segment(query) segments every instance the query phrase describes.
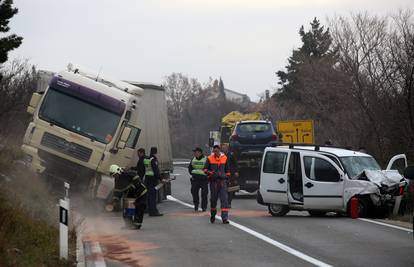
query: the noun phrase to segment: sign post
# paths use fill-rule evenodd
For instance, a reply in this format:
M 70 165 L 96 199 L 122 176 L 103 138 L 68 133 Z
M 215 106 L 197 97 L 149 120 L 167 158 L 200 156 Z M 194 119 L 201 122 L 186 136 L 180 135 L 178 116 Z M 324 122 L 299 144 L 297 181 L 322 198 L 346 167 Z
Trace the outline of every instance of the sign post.
M 70 186 L 69 184 L 65 182 L 64 185 L 65 191 L 65 195 L 64 199 L 60 199 L 59 202 L 59 245 L 60 243 L 59 252 L 60 258 L 68 259 L 68 233 L 69 211 L 70 206 L 69 201 L 69 190 Z

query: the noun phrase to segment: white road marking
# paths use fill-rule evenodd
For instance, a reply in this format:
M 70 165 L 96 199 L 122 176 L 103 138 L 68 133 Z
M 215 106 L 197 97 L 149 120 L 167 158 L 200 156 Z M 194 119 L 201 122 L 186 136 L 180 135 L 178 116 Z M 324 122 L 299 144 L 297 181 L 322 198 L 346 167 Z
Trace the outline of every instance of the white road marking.
M 188 164 L 191 162 L 189 161 L 179 161 L 177 162 L 173 162 L 173 165 L 179 165 Z
M 106 263 L 105 262 L 104 257 L 102 254 L 102 250 L 100 246 L 99 242 L 88 242 L 90 245 L 90 251 L 87 250 L 87 251 L 89 255 L 87 255 L 86 264 L 87 267 L 106 267 Z M 93 257 L 94 259 L 92 262 L 87 258 L 89 257 Z
M 279 242 L 266 236 L 247 227 L 230 220 L 229 221 L 231 225 L 251 235 L 284 251 L 299 258 L 312 264 L 317 266 L 328 267 L 333 266 L 325 263 L 303 253 L 290 247 Z M 194 206 L 188 203 L 182 201 L 171 196 L 167 196 L 168 200 L 176 202 L 190 208 L 194 208 Z M 221 217 L 217 216 L 215 217 L 219 220 L 221 220 Z
M 408 232 L 413 233 L 413 230 L 411 229 L 398 226 L 381 222 L 373 220 L 362 218 L 358 218 L 358 220 L 359 220 L 376 224 L 392 228 Z

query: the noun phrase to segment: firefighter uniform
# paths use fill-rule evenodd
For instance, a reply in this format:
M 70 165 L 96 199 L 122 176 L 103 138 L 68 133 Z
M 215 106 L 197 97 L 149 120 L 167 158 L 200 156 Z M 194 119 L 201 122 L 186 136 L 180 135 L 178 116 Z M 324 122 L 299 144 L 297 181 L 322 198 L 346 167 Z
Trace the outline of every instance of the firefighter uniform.
M 218 198 L 220 198 L 221 206 L 221 216 L 224 223 L 228 224 L 228 213 L 229 209 L 228 204 L 228 199 L 227 184 L 230 173 L 227 160 L 227 156 L 223 154 L 218 155 L 213 154 L 208 157 L 206 162 L 204 172 L 209 175 L 210 189 L 210 197 L 211 215 L 210 219 L 211 223 L 214 223 L 216 214 L 217 214 L 217 209 L 216 209 Z
M 131 198 L 136 198 L 134 203 L 135 207 L 135 214 L 133 223 L 138 229 L 142 226 L 144 212 L 146 207 L 146 200 L 147 188 L 142 182 L 140 178 L 135 171 L 131 170 L 124 170 L 116 165 L 110 165 L 110 173 L 115 179 L 114 198 L 115 202 L 119 202 L 120 199 L 124 197 Z
M 207 208 L 208 184 L 208 179 L 206 174 L 203 170 L 207 159 L 202 153 L 200 158 L 195 157 L 192 159 L 188 167 L 189 172 L 191 175 L 191 192 L 193 199 L 194 207 L 195 211 L 197 211 L 200 203 L 199 198 L 199 192 L 201 188 L 201 207 L 204 212 Z

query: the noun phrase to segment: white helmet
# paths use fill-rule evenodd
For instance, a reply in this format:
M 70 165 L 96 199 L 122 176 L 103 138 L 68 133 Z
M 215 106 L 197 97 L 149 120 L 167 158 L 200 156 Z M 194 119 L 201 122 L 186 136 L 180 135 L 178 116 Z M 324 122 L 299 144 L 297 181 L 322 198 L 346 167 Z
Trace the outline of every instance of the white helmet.
M 111 175 L 116 174 L 121 174 L 122 170 L 123 172 L 122 168 L 117 165 L 114 164 L 110 166 L 109 171 L 109 172 Z

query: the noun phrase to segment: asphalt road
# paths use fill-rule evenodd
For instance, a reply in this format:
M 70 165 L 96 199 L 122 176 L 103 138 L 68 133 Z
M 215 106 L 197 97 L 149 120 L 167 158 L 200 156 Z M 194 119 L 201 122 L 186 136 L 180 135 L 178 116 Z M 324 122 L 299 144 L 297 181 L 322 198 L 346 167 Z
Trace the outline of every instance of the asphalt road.
M 414 266 L 414 240 L 411 232 L 380 225 L 365 221 L 333 216 L 319 218 L 311 217 L 305 212 L 290 212 L 286 216 L 278 218 L 269 215 L 266 207 L 258 205 L 255 199 L 244 195 L 233 200 L 233 208 L 230 212 L 231 225 L 224 225 L 219 221 L 211 225 L 208 213 L 196 212 L 188 206 L 191 202 L 189 177 L 185 168 L 176 167 L 177 178 L 172 185 L 173 197 L 159 205 L 160 211 L 164 213 L 164 217 L 145 217 L 143 228 L 139 230 L 128 230 L 123 227 L 123 222 L 119 214 L 106 214 L 87 217 L 87 224 L 89 229 L 85 231 L 84 238 L 85 243 L 99 244 L 102 252 L 103 259 L 95 253 L 90 260 L 104 260 L 106 266 L 310 266 L 314 265 L 325 266 Z

